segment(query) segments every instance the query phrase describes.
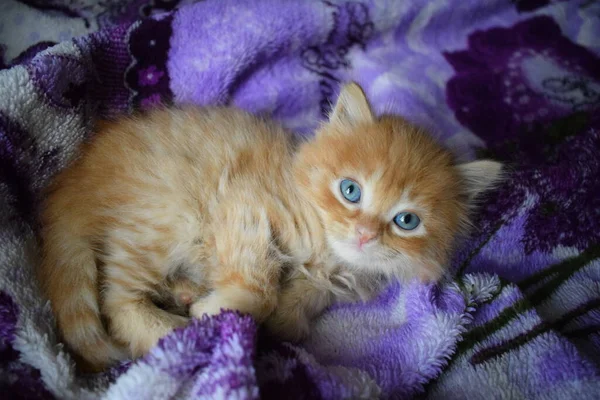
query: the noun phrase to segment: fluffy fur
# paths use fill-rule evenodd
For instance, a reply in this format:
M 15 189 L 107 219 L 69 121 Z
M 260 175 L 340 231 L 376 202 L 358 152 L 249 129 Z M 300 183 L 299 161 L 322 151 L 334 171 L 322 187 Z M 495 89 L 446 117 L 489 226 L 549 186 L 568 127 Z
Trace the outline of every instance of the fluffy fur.
M 57 176 L 50 188 L 42 215 L 44 256 L 38 276 L 51 303 L 64 341 L 90 369 L 99 370 L 122 358 L 140 356 L 171 330 L 188 322 L 185 315 L 217 314 L 223 307 L 249 313 L 283 339 L 298 340 L 308 333 L 309 321 L 333 301 L 369 297 L 383 280 L 394 277 L 432 281 L 441 277 L 456 236 L 468 220 L 469 206 L 473 197 L 490 186 L 499 177 L 500 165 L 487 160 L 456 166 L 452 156 L 427 135 L 396 116 L 374 117 L 361 88 L 354 84 L 345 85 L 329 119 L 311 140 L 298 145 L 276 124 L 233 109 L 189 108 L 156 110 L 145 116 L 101 124 L 93 140 L 84 146 L 81 157 Z M 354 205 L 342 197 L 339 185 L 343 178 L 351 178 L 361 186 L 362 200 Z M 422 221 L 414 231 L 405 231 L 394 225 L 393 217 L 400 211 L 414 211 Z

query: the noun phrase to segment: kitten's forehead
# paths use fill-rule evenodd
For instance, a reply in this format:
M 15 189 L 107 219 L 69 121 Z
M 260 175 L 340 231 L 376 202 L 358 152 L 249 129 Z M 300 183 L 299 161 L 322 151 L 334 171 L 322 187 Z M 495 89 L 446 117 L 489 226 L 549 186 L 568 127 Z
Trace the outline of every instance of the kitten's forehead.
M 364 212 L 373 215 L 379 214 L 380 201 L 376 193 L 377 187 L 383 175 L 383 170 L 378 168 L 375 172 L 369 175 L 364 175 L 361 177 L 363 182 L 362 208 Z
M 390 219 L 399 212 L 407 210 L 417 211 L 421 211 L 425 208 L 420 204 L 418 195 L 412 184 L 400 185 L 392 185 L 384 179 L 384 169 L 379 169 L 370 175 L 361 177 L 363 187 L 362 200 L 362 210 L 366 213 L 372 215 L 382 215 L 386 219 Z
M 383 217 L 401 206 L 415 210 L 422 208 L 429 209 L 444 199 L 455 196 L 457 178 L 453 167 L 452 156 L 430 137 L 417 129 L 393 118 L 386 118 L 374 124 L 361 126 L 353 131 L 322 136 L 317 150 L 322 159 L 314 158 L 317 164 L 324 159 L 325 169 L 333 179 L 349 178 L 356 180 L 362 187 L 361 209 L 366 213 Z
M 401 194 L 395 202 L 391 197 L 387 203 L 392 203 L 391 206 L 386 207 L 380 211 L 384 213 L 385 217 L 387 220 L 391 219 L 399 213 L 405 211 L 415 212 L 422 216 L 428 213 L 427 212 L 425 205 L 418 196 L 411 195 L 411 190 L 408 186 Z

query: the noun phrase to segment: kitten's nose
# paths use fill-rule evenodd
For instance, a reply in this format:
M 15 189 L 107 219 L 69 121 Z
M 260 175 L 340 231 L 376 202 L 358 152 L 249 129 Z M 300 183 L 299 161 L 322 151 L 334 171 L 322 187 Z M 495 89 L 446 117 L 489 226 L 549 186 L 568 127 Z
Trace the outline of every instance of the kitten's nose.
M 374 227 L 362 225 L 357 225 L 356 230 L 358 237 L 359 247 L 360 247 L 376 238 L 378 234 L 377 230 Z

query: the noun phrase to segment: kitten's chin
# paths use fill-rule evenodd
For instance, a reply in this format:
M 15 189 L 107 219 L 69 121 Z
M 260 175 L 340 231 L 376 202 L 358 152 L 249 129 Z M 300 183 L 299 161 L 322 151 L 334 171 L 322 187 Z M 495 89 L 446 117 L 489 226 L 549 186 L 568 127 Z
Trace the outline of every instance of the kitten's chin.
M 371 271 L 374 273 L 386 273 L 386 261 L 379 256 L 375 245 L 367 245 L 361 249 L 354 243 L 350 243 L 338 240 L 330 240 L 329 243 L 332 250 L 336 257 L 346 266 L 364 271 Z
M 409 280 L 416 278 L 424 282 L 434 282 L 441 276 L 441 269 L 438 267 L 434 267 L 435 263 L 426 263 L 422 260 L 416 260 L 410 257 L 403 255 L 397 255 L 392 258 L 386 255 L 385 250 L 375 243 L 366 246 L 361 249 L 355 244 L 346 241 L 333 239 L 329 241 L 330 247 L 337 259 L 346 267 L 361 273 L 373 274 L 403 280 Z

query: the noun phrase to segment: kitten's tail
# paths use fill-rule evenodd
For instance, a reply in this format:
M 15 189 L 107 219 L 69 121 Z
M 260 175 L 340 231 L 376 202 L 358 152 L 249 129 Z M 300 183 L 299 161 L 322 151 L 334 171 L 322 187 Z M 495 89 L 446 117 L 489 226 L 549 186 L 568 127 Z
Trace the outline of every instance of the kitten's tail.
M 99 305 L 99 294 L 98 273 L 94 253 L 89 242 L 75 232 L 77 226 L 60 226 L 56 223 L 48 226 L 44 238 L 44 252 L 39 277 L 43 290 L 50 301 L 62 339 L 74 354 L 79 367 L 91 372 L 101 371 L 112 364 L 127 358 L 127 353 L 121 349 L 111 340 L 101 320 Z

